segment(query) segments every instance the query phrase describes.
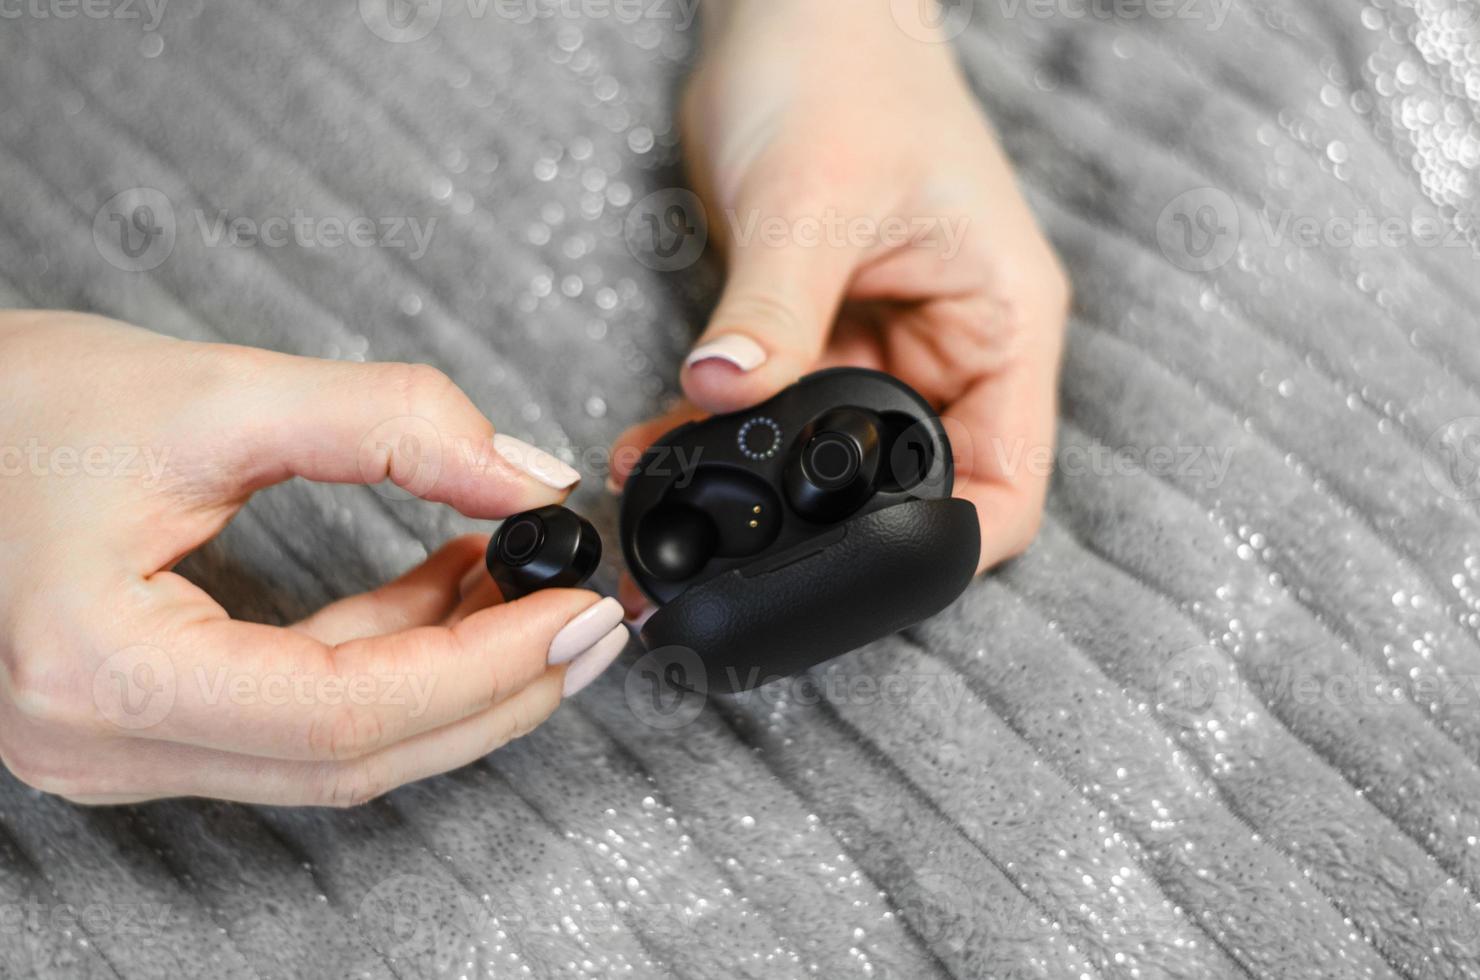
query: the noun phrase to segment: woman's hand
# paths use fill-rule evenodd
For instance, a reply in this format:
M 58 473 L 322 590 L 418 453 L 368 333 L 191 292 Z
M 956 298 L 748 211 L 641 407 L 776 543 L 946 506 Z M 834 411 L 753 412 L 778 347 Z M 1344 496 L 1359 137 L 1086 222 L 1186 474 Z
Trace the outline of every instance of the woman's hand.
M 683 121 L 691 174 L 706 210 L 711 237 L 724 250 L 729 275 L 719 306 L 682 370 L 686 400 L 669 415 L 637 426 L 620 438 L 612 477 L 620 485 L 640 449 L 680 422 L 704 413 L 736 410 L 760 402 L 814 369 L 848 364 L 885 370 L 909 384 L 941 409 L 956 453 L 957 494 L 975 503 L 982 525 L 982 570 L 1022 551 L 1034 537 L 1041 517 L 1055 432 L 1057 379 L 1069 294 L 1066 277 L 1025 204 L 1001 149 L 959 73 L 947 44 L 921 41 L 923 24 L 904 31 L 890 14 L 914 5 L 811 0 L 720 0 L 708 8 L 708 48 L 684 100 Z
M 618 604 L 583 590 L 545 591 L 502 606 L 481 562 L 486 537 L 458 538 L 398 580 L 368 594 L 347 598 L 286 629 L 234 621 L 209 596 L 170 570 L 181 557 L 218 533 L 254 491 L 293 477 L 344 483 L 393 482 L 407 492 L 485 519 L 563 500 L 577 472 L 523 443 L 501 436 L 446 376 L 425 366 L 326 362 L 236 347 L 186 343 L 87 315 L 31 312 L 0 314 L 0 756 L 15 775 L 37 788 L 83 802 L 113 803 L 184 794 L 280 804 L 355 804 L 404 783 L 461 765 L 530 730 L 613 660 L 628 639 Z

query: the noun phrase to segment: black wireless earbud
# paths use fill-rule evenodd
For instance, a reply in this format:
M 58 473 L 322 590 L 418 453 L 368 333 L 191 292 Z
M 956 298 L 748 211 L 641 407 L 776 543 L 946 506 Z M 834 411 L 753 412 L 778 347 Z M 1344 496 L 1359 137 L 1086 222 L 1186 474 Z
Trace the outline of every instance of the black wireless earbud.
M 881 427 L 877 414 L 854 408 L 839 408 L 826 413 L 803 429 L 797 442 L 798 450 L 789 460 L 784 475 L 784 485 L 789 499 L 796 511 L 810 520 L 823 523 L 839 521 L 854 514 L 873 495 L 881 461 Z
M 505 600 L 510 601 L 546 588 L 576 588 L 590 578 L 600 563 L 602 547 L 598 533 L 591 523 L 565 507 L 552 505 L 510 516 L 499 528 L 490 541 L 486 557 L 487 568 Z

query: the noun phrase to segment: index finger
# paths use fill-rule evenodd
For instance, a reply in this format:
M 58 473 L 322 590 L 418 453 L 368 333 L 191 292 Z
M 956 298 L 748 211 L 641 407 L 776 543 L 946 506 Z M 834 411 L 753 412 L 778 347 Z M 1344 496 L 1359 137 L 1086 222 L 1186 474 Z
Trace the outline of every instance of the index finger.
M 405 494 L 450 505 L 471 518 L 492 519 L 564 500 L 581 475 L 550 453 L 494 429 L 493 425 L 447 374 L 423 364 L 368 364 L 322 360 L 249 350 L 235 355 L 246 363 L 245 380 L 231 391 L 226 408 L 227 425 L 212 423 L 237 435 L 229 446 L 249 492 L 296 476 L 319 482 L 377 484 L 388 481 Z

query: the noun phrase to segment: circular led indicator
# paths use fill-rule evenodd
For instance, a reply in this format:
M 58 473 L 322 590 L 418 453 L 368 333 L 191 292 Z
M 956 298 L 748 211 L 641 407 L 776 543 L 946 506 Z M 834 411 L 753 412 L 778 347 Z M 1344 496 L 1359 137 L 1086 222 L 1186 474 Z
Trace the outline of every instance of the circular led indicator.
M 739 450 L 744 457 L 756 461 L 766 460 L 774 457 L 781 447 L 783 438 L 781 427 L 773 418 L 758 415 L 747 420 L 740 428 L 737 441 Z

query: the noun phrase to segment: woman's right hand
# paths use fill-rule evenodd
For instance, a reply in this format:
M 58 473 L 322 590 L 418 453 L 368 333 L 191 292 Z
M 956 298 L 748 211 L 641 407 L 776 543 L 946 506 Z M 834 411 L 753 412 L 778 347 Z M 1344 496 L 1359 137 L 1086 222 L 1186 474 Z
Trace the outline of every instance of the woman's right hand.
M 584 590 L 548 590 L 503 605 L 481 564 L 486 536 L 457 538 L 398 580 L 367 594 L 346 598 L 287 628 L 233 621 L 206 593 L 170 570 L 182 557 L 217 534 L 255 491 L 294 477 L 337 483 L 394 483 L 408 494 L 451 505 L 470 518 L 489 519 L 564 500 L 579 474 L 553 457 L 500 434 L 444 374 L 423 365 L 326 362 L 240 347 L 183 342 L 96 317 L 68 313 L 0 312 L 0 760 L 23 782 L 82 803 L 118 803 L 185 794 L 273 804 L 351 805 L 399 785 L 463 765 L 534 728 L 613 661 L 628 639 L 619 604 Z

